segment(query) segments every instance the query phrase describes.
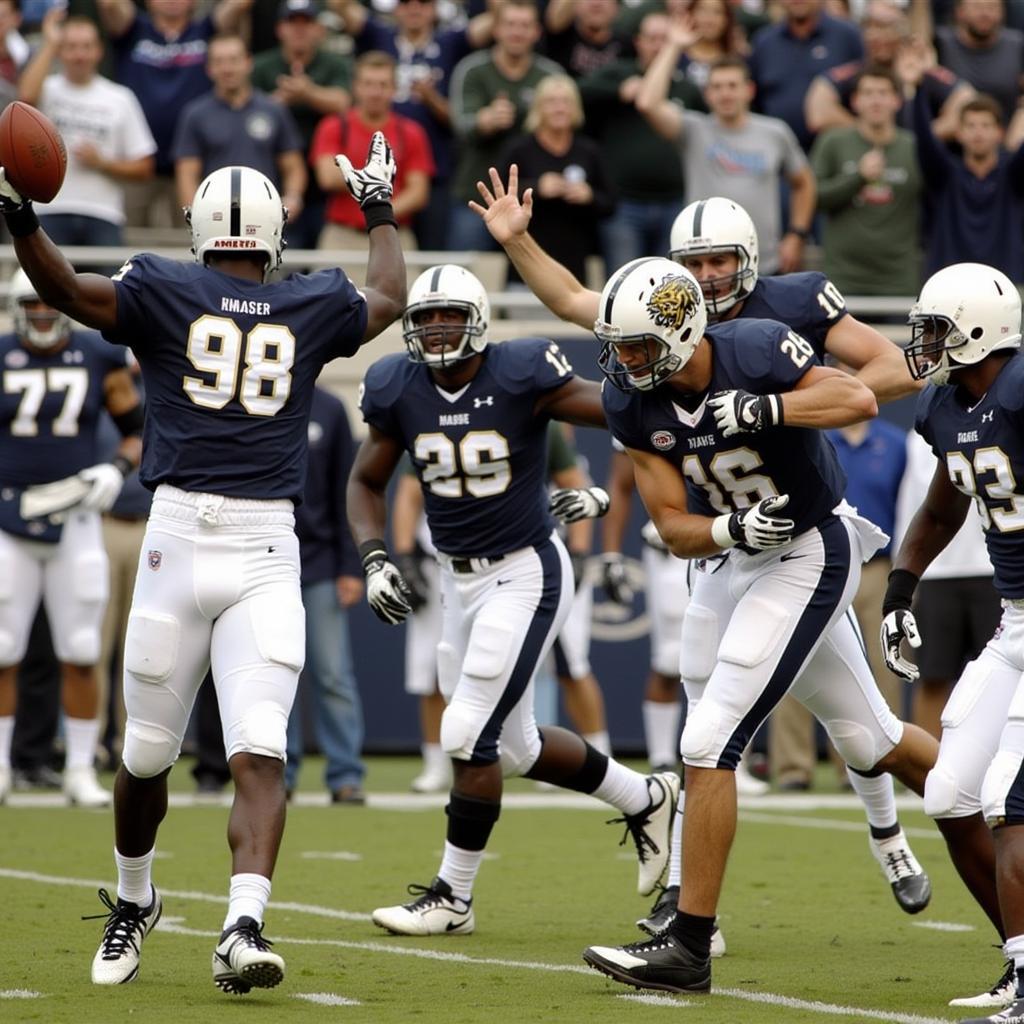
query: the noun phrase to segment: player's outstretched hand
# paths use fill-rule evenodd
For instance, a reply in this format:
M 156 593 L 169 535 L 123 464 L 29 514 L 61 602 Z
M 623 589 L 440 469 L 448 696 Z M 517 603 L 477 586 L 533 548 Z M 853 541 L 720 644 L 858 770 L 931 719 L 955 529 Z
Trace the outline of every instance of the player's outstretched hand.
M 394 563 L 405 583 L 408 589 L 407 600 L 413 612 L 417 612 L 428 602 L 430 595 L 430 586 L 422 570 L 422 556 L 416 553 L 394 555 Z
M 881 626 L 880 637 L 884 659 L 888 668 L 895 674 L 906 680 L 912 681 L 918 678 L 919 670 L 915 665 L 904 657 L 901 651 L 901 645 L 904 640 L 913 648 L 920 648 L 921 640 L 915 617 L 909 609 L 896 609 L 888 613 L 884 618 Z
M 601 555 L 601 584 L 607 595 L 611 601 L 624 607 L 631 607 L 634 597 L 634 590 L 628 578 L 628 574 L 624 555 L 620 552 L 607 552 Z
M 409 586 L 395 565 L 387 559 L 386 552 L 381 550 L 364 559 L 368 603 L 376 615 L 385 623 L 394 625 L 402 623 L 412 611 Z
M 556 490 L 551 493 L 549 501 L 549 511 L 564 524 L 574 523 L 584 519 L 601 517 L 607 513 L 610 503 L 609 494 L 602 488 L 594 486 L 583 489 L 565 488 Z
M 533 189 L 527 188 L 520 203 L 518 196 L 518 167 L 513 163 L 510 167 L 507 189 L 499 173 L 493 166 L 489 170 L 491 189 L 482 181 L 477 181 L 477 188 L 486 206 L 470 201 L 468 205 L 483 218 L 489 232 L 500 245 L 504 245 L 517 236 L 527 232 L 532 215 L 533 203 Z
M 78 475 L 80 479 L 89 484 L 90 488 L 80 502 L 79 507 L 99 512 L 106 512 L 113 506 L 123 486 L 124 476 L 122 470 L 112 463 L 102 463 L 81 470 Z
M 391 148 L 381 131 L 376 131 L 371 139 L 365 166 L 358 170 L 354 169 L 348 157 L 343 154 L 335 155 L 335 162 L 342 174 L 351 195 L 363 209 L 371 203 L 384 202 L 391 202 L 393 191 L 393 181 L 396 171 L 396 166 Z
M 749 507 L 733 513 L 729 516 L 728 527 L 730 536 L 734 542 L 758 550 L 770 550 L 784 545 L 792 539 L 795 527 L 794 521 L 775 515 L 788 503 L 789 495 L 775 495 L 761 500 Z
M 5 169 L 0 165 L 0 211 L 11 211 L 16 210 L 25 205 L 26 201 L 14 188 L 7 179 Z
M 758 395 L 740 389 L 718 392 L 708 400 L 708 405 L 713 413 L 717 426 L 726 437 L 743 432 L 755 432 L 783 423 L 782 399 L 778 394 Z

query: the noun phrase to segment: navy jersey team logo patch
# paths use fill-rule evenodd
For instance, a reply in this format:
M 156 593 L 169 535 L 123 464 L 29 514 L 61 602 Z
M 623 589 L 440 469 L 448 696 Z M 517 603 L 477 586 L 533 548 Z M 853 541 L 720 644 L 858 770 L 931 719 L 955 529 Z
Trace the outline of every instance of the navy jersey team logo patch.
M 669 431 L 659 430 L 652 433 L 650 441 L 657 450 L 666 451 L 672 448 L 676 443 L 676 437 Z
M 162 552 L 158 550 L 150 550 L 147 557 L 148 565 L 151 570 L 155 571 L 159 570 L 162 564 Z

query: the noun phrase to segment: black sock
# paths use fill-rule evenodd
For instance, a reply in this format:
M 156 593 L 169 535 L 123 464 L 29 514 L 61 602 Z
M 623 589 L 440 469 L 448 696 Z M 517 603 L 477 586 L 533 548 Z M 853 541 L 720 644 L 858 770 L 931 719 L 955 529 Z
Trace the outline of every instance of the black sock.
M 711 937 L 714 929 L 715 921 L 715 916 L 706 917 L 678 911 L 668 928 L 668 933 L 695 956 L 701 959 L 706 959 L 710 957 Z
M 500 804 L 496 802 L 463 795 L 452 791 L 446 810 L 448 821 L 446 838 L 452 845 L 464 850 L 475 851 L 483 850 L 486 846 L 490 833 L 500 814 Z
M 869 824 L 869 829 L 871 837 L 876 840 L 882 840 L 896 836 L 900 831 L 900 826 L 898 822 L 891 826 L 883 828 L 879 828 Z
M 1016 978 L 1016 998 L 1024 998 L 1024 968 L 1016 968 L 1015 972 Z

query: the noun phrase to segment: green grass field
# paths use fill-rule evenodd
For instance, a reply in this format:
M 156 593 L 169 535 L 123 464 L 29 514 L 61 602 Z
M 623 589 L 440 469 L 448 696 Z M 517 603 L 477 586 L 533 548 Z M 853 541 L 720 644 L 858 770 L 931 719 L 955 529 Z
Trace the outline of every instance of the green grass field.
M 354 1024 L 585 1021 L 589 1024 L 681 1020 L 715 1024 L 800 1024 L 818 1021 L 954 1022 L 970 1013 L 946 1006 L 949 997 L 981 991 L 995 980 L 1003 964 L 993 934 L 953 873 L 938 835 L 918 809 L 900 813 L 918 856 L 933 878 L 933 904 L 915 919 L 900 913 L 868 849 L 863 816 L 849 800 L 818 808 L 801 796 L 744 802 L 720 914 L 729 953 L 714 966 L 714 993 L 707 996 L 641 995 L 586 968 L 579 955 L 589 943 L 617 944 L 642 937 L 633 923 L 650 905 L 635 894 L 635 863 L 599 805 L 572 807 L 520 780 L 512 784 L 475 892 L 477 932 L 469 936 L 415 940 L 388 936 L 368 921 L 372 907 L 403 900 L 407 882 L 428 882 L 438 866 L 444 827 L 443 800 L 406 800 L 412 760 L 373 759 L 367 783 L 372 802 L 366 808 L 317 806 L 320 765 L 307 762 L 299 804 L 291 807 L 265 932 L 288 963 L 282 986 L 243 997 L 223 996 L 211 982 L 210 957 L 223 918 L 229 863 L 225 836 L 227 805 L 173 806 L 161 832 L 154 878 L 164 895 L 164 921 L 146 941 L 139 980 L 111 990 L 90 985 L 89 967 L 103 923 L 79 918 L 103 910 L 94 892 L 99 883 L 114 889 L 112 824 L 109 813 L 27 805 L 18 795 L 0 813 L 0 882 L 4 923 L 0 938 L 0 1022 L 217 1022 L 350 1022 Z M 191 781 L 183 762 L 171 777 L 184 798 Z M 827 796 L 827 780 L 810 798 Z

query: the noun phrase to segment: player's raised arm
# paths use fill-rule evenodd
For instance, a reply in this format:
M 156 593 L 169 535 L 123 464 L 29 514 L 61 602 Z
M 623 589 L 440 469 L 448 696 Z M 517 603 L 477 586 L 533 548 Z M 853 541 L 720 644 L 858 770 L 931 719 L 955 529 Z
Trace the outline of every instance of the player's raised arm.
M 0 210 L 7 224 L 19 262 L 36 288 L 39 298 L 47 304 L 67 314 L 80 323 L 102 331 L 115 326 L 117 309 L 114 285 L 110 279 L 96 274 L 79 274 L 41 228 L 30 200 L 23 198 L 6 179 L 5 171 L 0 167 Z
M 363 290 L 367 301 L 367 324 L 362 343 L 369 341 L 402 315 L 406 301 L 406 269 L 397 231 L 397 223 L 392 205 L 393 183 L 396 167 L 391 148 L 381 131 L 372 136 L 364 168 L 356 170 L 344 153 L 334 158 L 344 178 L 349 192 L 358 203 L 364 215 L 370 242 L 366 286 Z
M 596 382 L 574 376 L 562 386 L 543 395 L 536 405 L 536 412 L 544 412 L 554 419 L 573 424 L 606 428 L 607 424 L 601 400 L 601 386 Z
M 828 353 L 854 370 L 857 378 L 872 390 L 881 405 L 920 390 L 924 381 L 915 381 L 910 375 L 902 350 L 874 328 L 847 314 L 830 328 L 826 337 L 826 349 Z
M 518 169 L 516 164 L 511 164 L 507 189 L 496 168 L 489 168 L 491 187 L 480 181 L 476 185 L 486 207 L 473 201 L 468 204 L 484 221 L 491 235 L 503 247 L 527 286 L 559 318 L 590 330 L 598 316 L 600 293 L 585 288 L 568 269 L 548 255 L 527 231 L 532 214 L 532 189 L 526 189 L 521 203 L 518 197 Z

